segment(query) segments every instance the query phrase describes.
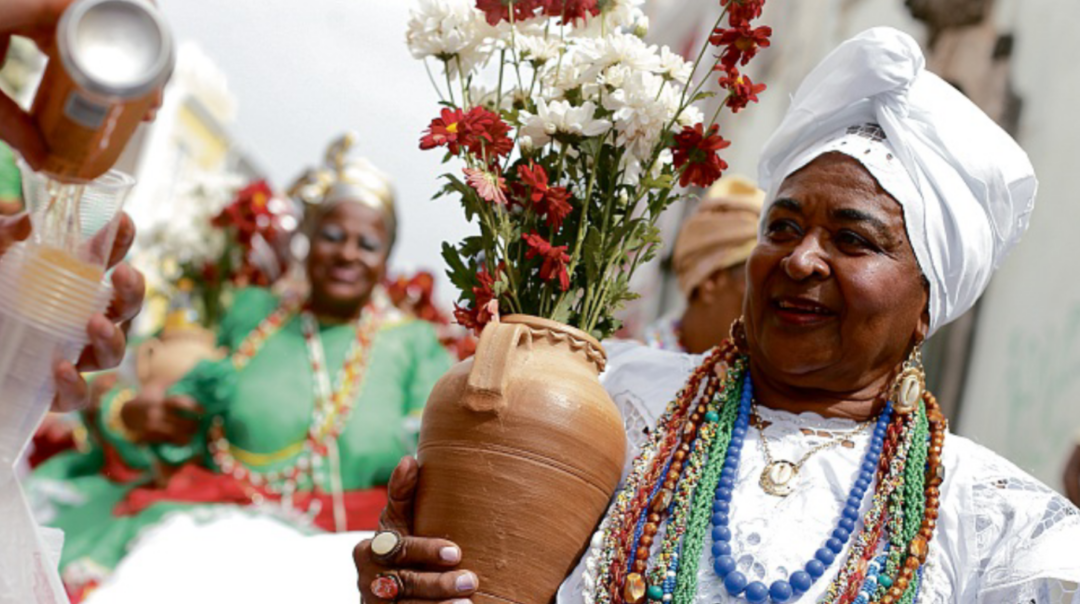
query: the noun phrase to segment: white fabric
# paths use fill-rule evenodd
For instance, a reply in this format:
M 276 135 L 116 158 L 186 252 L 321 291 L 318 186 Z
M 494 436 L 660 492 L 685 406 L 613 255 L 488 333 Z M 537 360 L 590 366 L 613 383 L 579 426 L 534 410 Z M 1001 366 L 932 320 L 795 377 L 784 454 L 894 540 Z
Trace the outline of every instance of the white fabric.
M 931 334 L 969 309 L 985 289 L 992 274 L 1026 229 L 1038 187 L 1031 162 L 1016 142 L 957 90 L 924 68 L 925 60 L 917 43 L 907 34 L 885 27 L 868 30 L 838 47 L 808 75 L 796 92 L 784 120 L 765 146 L 759 166 L 759 183 L 767 191 L 765 217 L 783 179 L 820 154 L 812 151 L 846 128 L 873 122 L 881 127 L 917 193 L 895 195 L 903 207 L 906 226 L 919 265 L 930 282 Z
M 929 566 L 919 600 L 920 604 L 1019 604 L 1080 603 L 1080 510 L 1002 458 L 968 440 L 950 433 L 946 438 L 943 460 L 948 472 L 942 488 L 939 528 L 931 545 Z M 746 438 L 732 504 L 733 546 L 740 569 L 752 580 L 775 581 L 802 567 L 831 533 L 861 464 L 870 437 L 866 434 L 852 438 L 855 448 L 832 448 L 810 457 L 799 474 L 796 492 L 784 499 L 765 494 L 757 483 L 765 464 L 758 433 L 751 429 Z M 703 357 L 672 353 L 622 343 L 608 346 L 610 361 L 604 384 L 628 420 L 629 451 L 635 454 L 648 436 L 642 426 L 653 427 L 669 401 Z M 855 427 L 855 423 L 806 413 L 800 415 L 760 408 L 761 417 L 772 423 L 764 430 L 775 458 L 797 459 L 816 444 Z M 712 569 L 711 542 L 707 541 L 700 562 L 698 604 L 745 602 L 727 595 Z M 581 577 L 584 570 L 584 558 L 559 591 L 558 604 L 582 604 Z M 815 602 L 828 586 L 846 552 L 799 602 Z
M 357 577 L 351 556 L 352 549 L 361 540 L 370 536 L 371 532 L 361 532 L 307 536 L 273 518 L 254 516 L 239 509 L 205 520 L 191 514 L 176 514 L 140 540 L 136 548 L 118 567 L 105 584 L 90 594 L 85 604 L 230 604 L 242 602 L 358 602 Z

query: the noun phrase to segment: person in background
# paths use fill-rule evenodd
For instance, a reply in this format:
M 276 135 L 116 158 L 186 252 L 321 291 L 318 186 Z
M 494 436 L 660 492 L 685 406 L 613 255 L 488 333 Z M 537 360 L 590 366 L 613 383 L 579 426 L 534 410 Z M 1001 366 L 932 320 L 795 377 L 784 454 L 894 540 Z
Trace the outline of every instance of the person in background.
M 727 336 L 730 325 L 741 314 L 746 288 L 745 264 L 757 240 L 757 226 L 765 193 L 749 180 L 738 176 L 726 176 L 717 181 L 705 194 L 696 210 L 682 226 L 675 244 L 673 265 L 680 291 L 686 299 L 686 307 L 680 316 L 665 316 L 646 329 L 646 343 L 654 348 L 699 354 L 717 345 Z
M 229 352 L 221 361 L 201 361 L 166 393 L 148 393 L 110 406 L 120 425 L 138 439 L 149 440 L 157 463 L 168 467 L 163 485 L 133 489 L 113 511 L 118 517 L 106 527 L 83 527 L 77 534 L 71 530 L 60 566 L 70 592 L 84 593 L 111 573 L 138 535 L 176 513 L 197 515 L 239 509 L 276 516 L 292 526 L 333 531 L 372 529 L 386 501 L 385 485 L 400 456 L 414 450 L 420 412 L 434 384 L 452 363 L 429 322 L 410 319 L 393 307 L 381 285 L 397 230 L 393 196 L 387 177 L 366 160 L 347 157 L 353 139 L 347 137 L 330 146 L 326 169 L 314 173 L 293 191 L 308 204 L 304 228 L 311 242 L 305 265 L 310 288 L 307 296 L 279 297 L 263 287 L 239 290 L 219 329 L 218 343 Z M 145 592 L 149 600 L 161 584 Z

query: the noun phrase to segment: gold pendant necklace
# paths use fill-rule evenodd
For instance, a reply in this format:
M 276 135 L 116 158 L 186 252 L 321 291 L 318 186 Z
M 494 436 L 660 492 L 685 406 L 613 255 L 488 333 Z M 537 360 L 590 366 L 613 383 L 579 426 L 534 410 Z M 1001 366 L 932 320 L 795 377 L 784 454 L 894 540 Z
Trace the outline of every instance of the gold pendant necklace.
M 777 460 L 773 458 L 765 435 L 763 422 L 757 411 L 757 405 L 755 402 L 752 409 L 754 424 L 759 433 L 766 461 L 766 465 L 759 479 L 759 484 L 766 493 L 779 497 L 786 497 L 794 491 L 795 479 L 804 463 L 814 454 L 837 445 L 859 434 L 868 428 L 874 421 L 863 422 L 854 430 L 834 437 L 827 441 L 812 448 L 796 462 L 782 459 Z

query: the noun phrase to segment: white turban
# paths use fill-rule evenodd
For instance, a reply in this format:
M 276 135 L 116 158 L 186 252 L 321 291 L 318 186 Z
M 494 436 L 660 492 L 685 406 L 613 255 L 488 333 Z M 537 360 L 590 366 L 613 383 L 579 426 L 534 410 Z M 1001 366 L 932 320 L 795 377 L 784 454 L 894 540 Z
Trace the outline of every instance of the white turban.
M 923 53 L 913 38 L 892 28 L 872 28 L 843 43 L 820 63 L 800 85 L 779 128 L 765 145 L 759 167 L 759 184 L 768 192 L 763 220 L 784 179 L 825 152 L 840 151 L 860 161 L 902 207 L 909 239 L 922 272 L 929 282 L 930 334 L 970 309 L 988 285 L 991 276 L 1027 228 L 1038 185 L 1029 158 L 1016 142 L 967 98 L 936 75 L 925 70 Z M 877 124 L 886 139 L 875 135 Z

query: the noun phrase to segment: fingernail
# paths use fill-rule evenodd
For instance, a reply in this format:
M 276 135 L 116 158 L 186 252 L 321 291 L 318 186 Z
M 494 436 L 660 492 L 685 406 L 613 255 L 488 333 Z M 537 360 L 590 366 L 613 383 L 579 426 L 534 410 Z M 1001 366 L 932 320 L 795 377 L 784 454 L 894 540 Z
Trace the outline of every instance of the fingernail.
M 461 553 L 459 548 L 452 546 L 448 546 L 441 549 L 439 553 L 441 560 L 448 563 L 456 563 L 460 561 L 461 557 Z
M 455 582 L 455 586 L 458 591 L 470 591 L 476 589 L 478 582 L 476 575 L 471 572 L 466 571 L 457 577 Z
M 114 325 L 106 320 L 106 321 L 95 328 L 96 335 L 100 338 L 108 340 L 112 338 L 116 329 Z
M 472 604 L 472 601 L 469 599 L 455 599 L 457 600 L 452 600 L 450 604 Z
M 76 384 L 80 376 L 73 366 L 66 364 L 61 368 L 59 378 L 63 381 L 69 384 Z

